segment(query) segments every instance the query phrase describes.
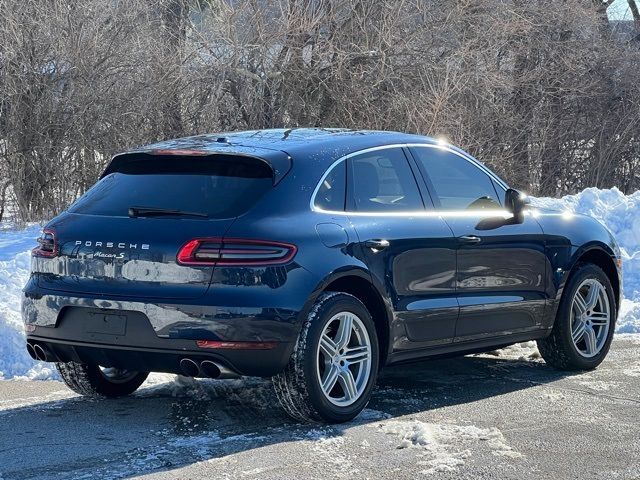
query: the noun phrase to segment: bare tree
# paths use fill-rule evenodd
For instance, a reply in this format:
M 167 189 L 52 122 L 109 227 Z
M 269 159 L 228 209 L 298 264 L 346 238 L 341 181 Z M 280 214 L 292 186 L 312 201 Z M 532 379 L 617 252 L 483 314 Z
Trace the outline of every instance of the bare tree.
M 325 126 L 399 130 L 445 137 L 470 151 L 513 184 L 534 194 L 559 195 L 591 186 L 618 186 L 627 192 L 639 188 L 640 139 L 640 52 L 636 44 L 612 35 L 607 10 L 613 1 L 553 0 L 271 0 L 159 0 L 110 2 L 103 0 L 0 0 L 0 184 L 3 204 L 14 197 L 19 219 L 36 220 L 52 216 L 92 185 L 113 153 L 163 138 L 213 131 L 278 127 Z

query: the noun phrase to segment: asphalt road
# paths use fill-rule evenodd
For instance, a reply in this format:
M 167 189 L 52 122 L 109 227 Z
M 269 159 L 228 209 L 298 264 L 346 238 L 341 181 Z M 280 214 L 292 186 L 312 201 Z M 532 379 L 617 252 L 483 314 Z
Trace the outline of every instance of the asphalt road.
M 640 471 L 640 335 L 617 337 L 607 360 L 597 371 L 568 375 L 553 370 L 538 359 L 530 357 L 531 349 L 511 348 L 499 356 L 485 355 L 425 362 L 386 369 L 368 409 L 355 421 L 341 426 L 308 426 L 291 422 L 276 405 L 270 384 L 262 380 L 206 381 L 183 380 L 146 386 L 130 398 L 114 400 L 87 400 L 71 394 L 60 382 L 0 381 L 0 479 L 119 478 L 125 477 L 172 478 L 353 478 L 574 479 L 639 479 Z

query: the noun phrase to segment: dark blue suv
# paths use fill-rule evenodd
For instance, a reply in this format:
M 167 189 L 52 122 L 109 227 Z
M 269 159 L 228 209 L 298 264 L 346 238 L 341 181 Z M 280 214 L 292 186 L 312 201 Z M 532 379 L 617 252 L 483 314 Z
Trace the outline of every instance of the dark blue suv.
M 560 369 L 596 368 L 610 348 L 620 297 L 620 254 L 611 233 L 591 217 L 537 210 L 487 168 L 461 150 L 426 137 L 398 133 L 328 129 L 292 129 L 204 135 L 159 143 L 115 156 L 98 182 L 66 211 L 48 223 L 33 252 L 32 274 L 24 290 L 23 310 L 29 353 L 35 359 L 54 362 L 67 385 L 80 394 L 113 397 L 135 392 L 152 370 L 196 377 L 225 378 L 242 375 L 271 377 L 280 402 L 289 414 L 300 420 L 339 422 L 353 419 L 367 404 L 379 370 L 384 365 L 430 356 L 484 351 L 535 338 L 545 361 Z

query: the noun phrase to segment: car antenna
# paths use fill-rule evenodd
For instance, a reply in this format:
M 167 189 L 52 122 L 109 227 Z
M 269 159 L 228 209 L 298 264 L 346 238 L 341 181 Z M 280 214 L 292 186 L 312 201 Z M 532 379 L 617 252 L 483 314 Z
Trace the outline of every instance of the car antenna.
M 283 134 L 282 140 L 286 140 L 290 134 L 290 133 L 294 130 L 290 128 L 290 129 L 285 130 Z

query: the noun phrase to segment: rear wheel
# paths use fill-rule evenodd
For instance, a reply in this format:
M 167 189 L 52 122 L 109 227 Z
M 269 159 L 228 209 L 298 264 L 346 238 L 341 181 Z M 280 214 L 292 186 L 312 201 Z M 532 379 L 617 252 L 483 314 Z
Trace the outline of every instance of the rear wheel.
M 107 397 L 111 398 L 129 395 L 138 389 L 148 376 L 148 372 L 131 371 L 109 367 L 109 368 L 96 365 L 72 362 L 63 363 L 59 362 L 56 366 L 63 380 L 67 386 L 80 395 L 96 397 Z
M 566 286 L 558 311 L 555 323 L 550 336 L 537 342 L 540 353 L 547 363 L 557 368 L 567 370 L 583 370 L 595 368 L 603 361 L 609 350 L 615 328 L 616 306 L 613 288 L 606 274 L 594 264 L 580 264 L 576 268 Z
M 295 419 L 309 422 L 320 421 L 335 423 L 349 421 L 358 415 L 368 402 L 376 379 L 378 368 L 378 342 L 374 323 L 367 309 L 356 297 L 343 293 L 328 293 L 322 295 L 316 302 L 303 326 L 293 354 L 285 371 L 273 378 L 274 387 L 279 400 L 286 412 Z

